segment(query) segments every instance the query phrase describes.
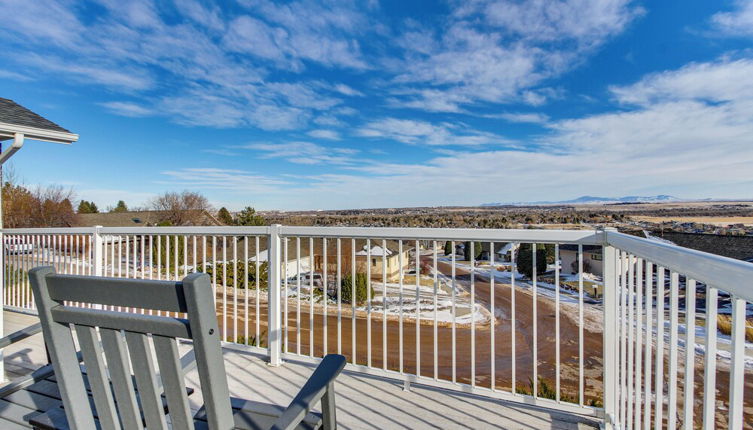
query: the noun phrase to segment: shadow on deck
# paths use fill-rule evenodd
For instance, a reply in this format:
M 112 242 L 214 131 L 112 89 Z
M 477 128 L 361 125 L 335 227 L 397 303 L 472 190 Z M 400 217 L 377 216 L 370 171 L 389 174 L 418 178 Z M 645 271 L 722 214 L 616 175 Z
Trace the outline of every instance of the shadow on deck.
M 427 428 L 460 429 L 468 428 L 481 429 L 497 428 L 512 429 L 577 429 L 599 427 L 596 420 L 575 415 L 533 408 L 478 396 L 413 384 L 410 391 L 404 391 L 402 382 L 347 371 L 343 371 L 336 383 L 338 427 L 344 429 L 423 429 Z M 267 403 L 287 405 L 297 391 L 315 368 L 311 364 L 288 361 L 279 367 L 270 367 L 259 353 L 225 348 L 223 352 L 229 381 L 230 395 Z M 33 371 L 47 362 L 41 335 L 35 335 L 5 350 L 6 378 L 13 379 L 29 375 Z M 37 317 L 5 311 L 5 334 L 12 332 L 37 322 Z M 201 404 L 201 394 L 198 389 L 190 398 L 191 408 L 197 411 Z M 198 386 L 198 376 L 194 370 L 188 377 L 188 385 Z

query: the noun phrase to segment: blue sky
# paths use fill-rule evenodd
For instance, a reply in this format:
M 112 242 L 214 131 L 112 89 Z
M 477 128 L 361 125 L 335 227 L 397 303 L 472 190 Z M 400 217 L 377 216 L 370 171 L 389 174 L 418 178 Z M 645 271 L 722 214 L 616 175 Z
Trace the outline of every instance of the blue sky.
M 145 205 L 156 193 L 188 189 L 203 192 L 215 205 L 238 209 L 249 204 L 260 209 L 320 209 L 480 204 L 484 202 L 563 200 L 583 195 L 671 194 L 683 198 L 753 198 L 753 2 L 586 0 L 491 1 L 231 1 L 214 4 L 192 0 L 91 1 L 7 0 L 0 2 L 0 39 L 4 60 L 0 66 L 0 95 L 35 110 L 81 136 L 72 146 L 31 142 L 12 159 L 16 173 L 28 184 L 60 184 L 73 187 L 79 197 L 105 207 L 123 199 L 132 206 Z

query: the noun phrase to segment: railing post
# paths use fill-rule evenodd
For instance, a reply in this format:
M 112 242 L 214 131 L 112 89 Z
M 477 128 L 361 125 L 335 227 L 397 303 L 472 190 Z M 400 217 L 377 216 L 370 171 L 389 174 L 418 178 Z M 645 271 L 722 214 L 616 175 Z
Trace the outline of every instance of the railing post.
M 0 333 L 4 333 L 4 308 L 5 304 L 4 300 L 6 287 L 5 282 L 5 275 L 6 271 L 5 262 L 5 240 L 4 233 L 0 230 Z M 6 382 L 4 370 L 4 353 L 3 349 L 0 349 L 0 383 Z M 0 207 L 0 229 L 2 228 L 2 211 Z
M 93 270 L 92 274 L 95 276 L 103 276 L 104 272 L 103 263 L 103 239 L 100 233 L 101 226 L 95 226 L 92 233 L 93 237 L 92 242 L 93 246 L 92 253 L 92 258 Z M 103 308 L 101 304 L 94 304 L 93 307 L 95 309 L 101 309 Z
M 282 328 L 280 311 L 281 267 L 281 244 L 280 231 L 281 225 L 277 224 L 270 225 L 268 252 L 269 256 L 268 279 L 268 333 L 269 365 L 273 366 L 277 366 L 281 365 L 282 337 Z
M 617 260 L 617 250 L 606 242 L 608 232 L 604 231 L 603 258 L 603 277 L 604 283 L 603 306 L 603 378 L 604 384 L 603 388 L 605 419 L 604 428 L 608 430 L 620 428 L 617 418 L 618 414 L 617 407 L 617 395 L 618 387 L 617 380 L 618 358 L 618 336 L 617 329 L 618 325 L 617 316 L 618 309 Z
M 95 226 L 93 230 L 93 253 L 92 257 L 93 269 L 93 276 L 103 276 L 103 241 L 102 237 L 100 233 L 101 226 Z

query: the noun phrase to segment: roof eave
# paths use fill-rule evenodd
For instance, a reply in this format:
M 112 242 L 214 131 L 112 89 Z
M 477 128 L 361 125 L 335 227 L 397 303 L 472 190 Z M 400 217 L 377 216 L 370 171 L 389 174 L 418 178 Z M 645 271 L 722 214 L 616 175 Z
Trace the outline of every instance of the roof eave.
M 78 134 L 57 131 L 6 123 L 0 122 L 0 139 L 5 138 L 13 138 L 17 132 L 24 135 L 25 139 L 65 144 L 70 144 L 78 140 L 79 136 Z

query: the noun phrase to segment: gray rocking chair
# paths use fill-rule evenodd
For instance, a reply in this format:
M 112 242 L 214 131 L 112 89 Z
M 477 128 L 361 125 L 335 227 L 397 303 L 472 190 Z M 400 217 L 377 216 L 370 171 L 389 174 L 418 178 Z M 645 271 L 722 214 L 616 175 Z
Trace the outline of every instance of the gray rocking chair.
M 29 274 L 43 332 L 62 399 L 62 406 L 33 417 L 30 424 L 38 429 L 168 429 L 207 429 L 215 430 L 248 429 L 336 428 L 334 381 L 345 365 L 345 357 L 333 354 L 326 356 L 286 409 L 270 405 L 264 410 L 249 411 L 245 401 L 230 398 L 209 277 L 195 272 L 179 282 L 92 277 L 55 274 L 53 267 L 39 267 L 30 270 Z M 191 340 L 204 403 L 203 408 L 193 417 L 190 411 L 181 360 L 178 354 L 178 338 Z M 187 314 L 187 319 L 67 306 L 65 301 L 183 313 Z M 310 409 L 321 401 L 323 414 L 312 414 Z M 157 374 L 150 344 L 154 346 L 160 379 Z M 78 339 L 81 355 L 76 352 L 74 333 Z M 91 392 L 94 408 L 90 404 L 87 389 Z M 82 357 L 86 375 L 79 364 Z

